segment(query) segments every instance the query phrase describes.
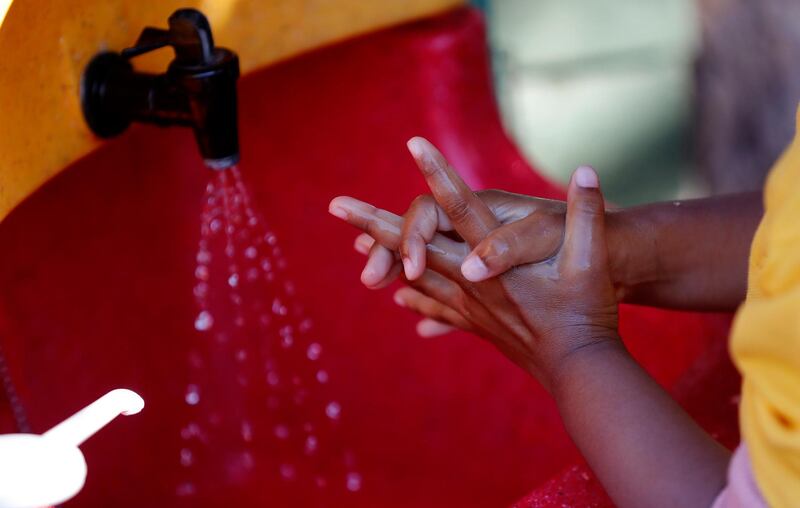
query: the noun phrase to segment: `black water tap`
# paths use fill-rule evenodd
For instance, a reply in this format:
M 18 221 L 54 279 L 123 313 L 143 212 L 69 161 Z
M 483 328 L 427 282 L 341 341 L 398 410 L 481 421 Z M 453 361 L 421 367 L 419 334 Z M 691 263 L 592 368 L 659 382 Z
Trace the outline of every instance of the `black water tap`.
M 224 169 L 237 163 L 239 159 L 236 82 L 239 76 L 238 56 L 232 51 L 214 45 L 209 23 L 202 13 L 193 9 L 179 9 L 169 17 L 169 30 L 147 27 L 142 32 L 135 46 L 120 52 L 103 52 L 94 57 L 84 71 L 81 86 L 81 100 L 84 116 L 92 131 L 100 137 L 108 138 L 120 134 L 134 121 L 151 123 L 164 126 L 178 125 L 192 127 L 202 156 L 207 166 L 216 169 Z M 169 45 L 174 49 L 175 57 L 164 74 L 148 74 L 134 71 L 129 59 Z

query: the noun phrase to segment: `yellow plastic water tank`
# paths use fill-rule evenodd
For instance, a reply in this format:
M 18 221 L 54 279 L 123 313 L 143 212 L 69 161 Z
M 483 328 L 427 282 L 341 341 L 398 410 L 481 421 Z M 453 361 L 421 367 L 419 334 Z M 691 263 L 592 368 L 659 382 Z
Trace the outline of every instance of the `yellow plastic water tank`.
M 0 1 L 0 143 L 0 221 L 14 207 L 49 178 L 75 160 L 93 149 L 99 142 L 84 125 L 79 102 L 79 86 L 82 70 L 92 56 L 103 49 L 119 50 L 133 43 L 144 26 L 163 26 L 171 13 L 179 7 L 196 7 L 209 17 L 217 44 L 232 48 L 239 54 L 242 70 L 246 72 L 349 37 L 433 14 L 462 3 L 463 0 L 168 0 L 87 0 L 60 2 L 29 0 L 12 2 L 3 20 L 3 12 L 9 1 Z M 169 52 L 160 52 L 142 63 L 142 69 L 153 71 L 164 70 Z

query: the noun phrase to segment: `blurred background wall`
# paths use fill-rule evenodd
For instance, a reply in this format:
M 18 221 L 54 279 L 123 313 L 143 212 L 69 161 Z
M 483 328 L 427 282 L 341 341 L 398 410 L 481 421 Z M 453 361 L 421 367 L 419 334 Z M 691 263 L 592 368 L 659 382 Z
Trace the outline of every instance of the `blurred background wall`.
M 703 31 L 702 46 L 696 65 L 695 128 L 695 158 L 698 170 L 713 192 L 733 192 L 760 188 L 768 170 L 793 136 L 795 129 L 795 113 L 800 95 L 800 2 L 792 0 L 699 0 Z
M 800 84 L 800 35 L 800 2 L 791 0 L 563 0 L 483 0 L 475 3 L 486 11 L 495 65 L 496 89 L 507 129 L 530 158 L 552 177 L 563 182 L 578 164 L 593 164 L 601 174 L 608 196 L 617 203 L 626 204 L 760 188 L 768 169 L 792 137 Z

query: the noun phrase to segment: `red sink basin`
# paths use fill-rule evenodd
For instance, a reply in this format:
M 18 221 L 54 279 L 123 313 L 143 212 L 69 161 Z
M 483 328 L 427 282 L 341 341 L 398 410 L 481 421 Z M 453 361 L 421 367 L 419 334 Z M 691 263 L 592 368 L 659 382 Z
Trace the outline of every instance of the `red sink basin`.
M 540 387 L 483 342 L 466 334 L 425 341 L 414 336 L 415 317 L 394 306 L 390 292 L 371 293 L 357 282 L 363 260 L 351 247 L 355 233 L 326 214 L 328 200 L 339 194 L 353 195 L 399 211 L 425 189 L 404 146 L 409 136 L 424 135 L 439 145 L 475 188 L 495 187 L 547 196 L 561 196 L 561 190 L 537 176 L 503 132 L 493 99 L 483 23 L 475 10 L 460 9 L 429 20 L 376 33 L 303 56 L 245 77 L 240 86 L 242 172 L 253 194 L 253 204 L 275 234 L 289 264 L 286 272 L 323 348 L 330 380 L 325 389 L 342 405 L 335 440 L 351 449 L 363 482 L 356 493 L 348 492 L 343 479 L 331 474 L 327 488 L 318 489 L 306 478 L 283 479 L 270 440 L 274 423 L 264 404 L 271 390 L 265 379 L 240 387 L 228 362 L 205 365 L 208 383 L 199 399 L 186 404 L 193 350 L 212 358 L 225 353 L 192 327 L 198 311 L 192 293 L 203 194 L 210 175 L 202 166 L 190 131 L 139 126 L 70 166 L 28 199 L 0 224 L 0 339 L 22 404 L 34 431 L 41 432 L 111 388 L 128 387 L 138 391 L 148 403 L 142 414 L 117 421 L 84 445 L 90 472 L 85 490 L 69 506 L 203 506 L 504 507 L 533 490 L 518 506 L 600 506 L 609 504 L 562 429 L 555 407 Z M 621 328 L 630 347 L 660 382 L 671 388 L 698 418 L 730 446 L 736 443 L 736 377 L 724 350 L 728 317 L 625 308 Z M 187 422 L 220 420 L 223 428 L 245 411 L 257 415 L 250 445 L 231 433 L 194 444 L 203 459 L 188 467 L 184 455 Z M 230 454 L 246 451 L 254 467 L 230 474 Z M 0 401 L 0 432 L 14 431 L 8 401 Z

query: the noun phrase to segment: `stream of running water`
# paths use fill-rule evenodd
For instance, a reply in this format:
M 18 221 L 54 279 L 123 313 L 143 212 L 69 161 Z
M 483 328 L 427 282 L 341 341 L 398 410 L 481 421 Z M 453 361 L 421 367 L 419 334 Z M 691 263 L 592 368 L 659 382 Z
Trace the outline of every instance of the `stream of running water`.
M 189 352 L 187 382 L 182 403 L 190 406 L 186 414 L 193 415 L 180 430 L 181 446 L 178 459 L 186 474 L 175 490 L 182 497 L 201 494 L 203 486 L 192 481 L 193 468 L 219 468 L 224 480 L 235 484 L 258 474 L 276 475 L 288 485 L 303 488 L 361 490 L 363 483 L 352 452 L 336 436 L 344 411 L 341 404 L 329 392 L 330 371 L 324 367 L 325 341 L 299 303 L 294 285 L 286 276 L 287 261 L 276 237 L 256 211 L 238 166 L 224 171 L 211 171 L 203 200 L 193 293 L 198 311 L 192 324 L 198 334 L 198 347 Z

